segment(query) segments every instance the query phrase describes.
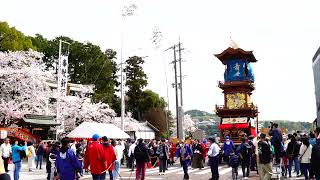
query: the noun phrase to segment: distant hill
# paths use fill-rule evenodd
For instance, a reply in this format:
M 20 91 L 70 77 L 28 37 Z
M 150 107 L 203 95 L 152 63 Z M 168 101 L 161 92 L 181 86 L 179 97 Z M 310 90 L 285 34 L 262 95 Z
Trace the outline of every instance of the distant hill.
M 209 116 L 214 114 L 207 113 L 209 112 L 194 109 L 192 110 L 186 111 L 185 114 L 188 114 L 192 116 L 205 116 L 209 115 Z
M 303 131 L 307 132 L 307 133 L 311 131 L 312 127 L 312 123 L 308 122 L 298 121 L 280 120 L 273 120 L 271 121 L 278 124 L 280 128 L 284 128 L 286 129 L 288 133 L 290 133 L 298 131 Z M 263 120 L 265 121 L 260 121 L 262 127 L 267 128 L 270 126 L 270 121 Z
M 198 120 L 199 122 L 212 120 L 217 121 L 219 120 L 219 117 L 217 115 L 209 113 L 208 112 L 194 109 L 195 110 L 190 110 L 185 112 L 185 114 L 189 114 L 192 118 Z
M 218 125 L 220 123 L 220 119 L 217 115 L 204 111 L 193 109 L 195 110 L 190 110 L 185 112 L 185 114 L 189 114 L 193 120 L 194 120 L 197 125 L 197 128 L 203 130 L 205 133 L 207 137 L 212 136 L 215 134 L 219 134 Z

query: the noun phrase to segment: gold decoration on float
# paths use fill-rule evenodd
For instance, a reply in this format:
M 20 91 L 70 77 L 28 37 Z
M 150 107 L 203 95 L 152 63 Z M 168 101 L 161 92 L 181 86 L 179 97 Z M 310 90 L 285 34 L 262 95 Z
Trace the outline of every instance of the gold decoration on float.
M 235 93 L 233 94 L 228 94 L 226 95 L 227 101 L 227 108 L 232 109 L 236 109 L 243 108 L 246 102 L 246 94 L 242 93 Z

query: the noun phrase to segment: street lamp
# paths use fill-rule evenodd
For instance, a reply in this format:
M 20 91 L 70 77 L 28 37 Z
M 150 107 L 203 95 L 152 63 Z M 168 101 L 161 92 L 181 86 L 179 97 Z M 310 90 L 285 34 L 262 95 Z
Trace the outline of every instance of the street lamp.
M 124 93 L 124 84 L 123 67 L 123 48 L 124 34 L 124 30 L 125 18 L 134 14 L 134 10 L 138 7 L 134 4 L 130 4 L 129 6 L 125 6 L 123 10 L 122 11 L 123 29 L 122 28 L 121 39 L 121 52 L 120 50 L 121 57 L 120 55 L 121 63 L 120 69 L 121 73 L 121 128 L 124 132 L 124 120 L 125 110 Z

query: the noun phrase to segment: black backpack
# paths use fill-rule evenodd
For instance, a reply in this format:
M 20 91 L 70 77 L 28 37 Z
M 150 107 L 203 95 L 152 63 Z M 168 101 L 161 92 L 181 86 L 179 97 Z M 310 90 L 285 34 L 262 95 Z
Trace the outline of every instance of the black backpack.
M 26 151 L 25 150 L 21 150 L 21 152 L 19 149 L 20 158 L 21 160 L 27 157 L 26 155 Z
M 142 147 L 136 146 L 135 150 L 134 151 L 134 156 L 136 160 L 141 161 L 146 161 L 146 163 L 148 159 L 147 156 L 148 156 L 143 150 L 145 149 Z
M 242 145 L 241 144 L 240 153 L 240 159 L 248 159 L 252 154 L 253 153 L 252 146 L 247 143 L 246 143 Z
M 236 168 L 240 165 L 239 158 L 237 155 L 232 155 L 234 156 L 230 156 L 229 160 L 229 164 L 232 168 Z
M 272 153 L 271 148 L 269 144 L 265 142 L 259 142 L 258 145 L 259 159 L 261 163 L 266 164 L 271 162 L 272 158 Z

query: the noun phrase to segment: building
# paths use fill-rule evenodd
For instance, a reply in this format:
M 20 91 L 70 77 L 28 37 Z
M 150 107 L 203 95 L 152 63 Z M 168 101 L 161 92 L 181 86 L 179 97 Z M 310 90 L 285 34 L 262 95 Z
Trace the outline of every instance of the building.
M 146 139 L 155 139 L 156 137 L 156 133 L 160 131 L 159 130 L 147 121 L 145 122 L 140 122 L 130 117 L 125 117 L 124 122 L 124 131 L 129 135 L 131 139 L 141 139 L 139 138 Z M 115 117 L 114 122 L 114 124 L 118 127 L 120 127 L 121 123 L 121 117 Z
M 312 60 L 313 62 L 312 66 L 313 68 L 314 79 L 315 87 L 316 104 L 317 112 L 317 126 L 320 126 L 320 46 L 319 48 L 315 54 Z

